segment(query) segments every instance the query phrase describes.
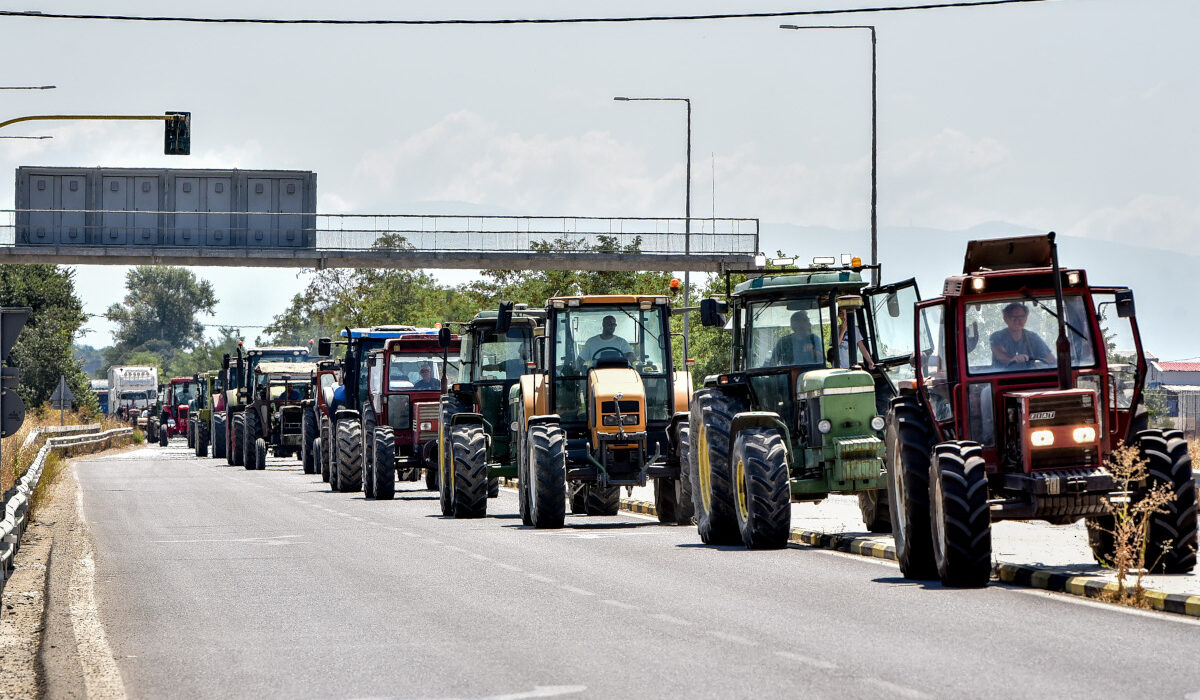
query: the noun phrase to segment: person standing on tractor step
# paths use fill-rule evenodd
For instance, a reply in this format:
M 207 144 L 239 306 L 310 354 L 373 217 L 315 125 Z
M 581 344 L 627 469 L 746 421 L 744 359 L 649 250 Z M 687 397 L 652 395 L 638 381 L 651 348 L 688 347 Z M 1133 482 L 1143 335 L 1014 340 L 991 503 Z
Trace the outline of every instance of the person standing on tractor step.
M 818 336 L 813 332 L 807 311 L 797 311 L 790 317 L 790 323 L 792 334 L 783 336 L 777 341 L 770 358 L 772 366 L 822 364 L 821 342 Z
M 624 339 L 614 334 L 617 324 L 615 316 L 607 315 L 602 318 L 602 333 L 594 336 L 587 340 L 582 351 L 581 359 L 588 365 L 594 365 L 598 358 L 597 354 L 606 349 L 612 349 L 621 354 L 627 361 L 632 362 L 634 356 L 630 344 Z
M 848 315 L 848 309 L 843 308 L 839 310 L 839 343 L 838 347 L 839 355 L 839 368 L 849 368 L 849 351 L 850 343 L 848 339 L 849 329 L 847 321 Z M 874 364 L 867 347 L 862 338 L 856 325 L 853 335 L 857 345 L 858 359 L 869 369 L 874 369 Z
M 440 383 L 432 378 L 432 367 L 427 364 L 423 364 L 419 370 L 420 379 L 414 385 L 414 390 L 437 390 L 441 388 Z
M 991 334 L 990 340 L 993 356 L 993 367 L 1003 369 L 1031 369 L 1036 361 L 1041 361 L 1054 366 L 1056 357 L 1042 338 L 1036 332 L 1024 330 L 1028 314 L 1027 306 L 1019 302 L 1012 302 L 1004 307 L 1003 316 L 1006 327 Z

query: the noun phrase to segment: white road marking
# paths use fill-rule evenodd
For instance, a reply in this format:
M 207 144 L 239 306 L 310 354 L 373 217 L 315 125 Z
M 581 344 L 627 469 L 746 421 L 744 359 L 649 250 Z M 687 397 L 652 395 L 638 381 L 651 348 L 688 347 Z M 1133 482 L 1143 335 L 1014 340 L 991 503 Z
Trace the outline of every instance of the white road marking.
M 695 623 L 666 614 L 659 613 L 653 615 L 653 617 L 666 622 L 683 626 L 691 626 Z
M 420 536 L 406 531 L 400 530 L 395 530 L 400 534 L 412 538 L 419 538 Z
M 544 583 L 553 584 L 557 583 L 556 580 L 551 578 L 532 573 L 525 574 L 530 578 Z
M 639 606 L 611 599 L 603 599 L 601 602 L 608 605 L 626 610 L 638 610 Z
M 889 696 L 895 697 L 918 698 L 929 698 L 933 696 L 918 690 L 880 679 L 874 678 L 862 678 L 863 682 L 880 688 L 887 692 Z
M 745 637 L 739 635 L 727 633 L 715 630 L 706 630 L 705 633 L 711 636 L 727 641 L 747 646 L 756 646 L 757 642 Z
M 787 651 L 776 651 L 775 654 L 782 658 L 818 668 L 829 670 L 836 668 L 835 664 Z
M 455 551 L 462 553 L 468 553 L 468 550 L 454 545 L 447 544 L 443 546 L 447 549 Z
M 83 506 L 82 486 L 78 484 L 77 474 L 72 469 L 72 476 L 77 480 L 76 506 L 79 522 L 84 525 L 85 532 L 81 535 L 81 556 L 74 564 L 71 575 L 69 611 L 88 697 L 125 698 L 125 690 L 122 679 L 100 619 L 94 590 L 95 574 L 95 565 L 90 535 L 86 530 L 86 519 Z
M 508 694 L 491 696 L 480 699 L 483 700 L 524 700 L 532 698 L 539 698 L 556 697 L 581 693 L 587 690 L 587 686 L 579 685 L 571 686 L 535 686 L 534 690 Z
M 210 543 L 214 542 L 227 543 L 245 543 L 282 544 L 291 544 L 293 543 L 278 541 L 280 540 L 301 537 L 298 535 L 279 535 L 281 536 L 267 537 L 229 538 L 195 539 L 169 540 L 161 540 L 151 541 L 154 543 Z
M 522 573 L 523 569 L 519 567 L 509 564 L 496 561 L 498 562 L 494 562 L 495 565 L 504 569 L 515 572 Z
M 587 590 L 564 584 L 560 586 L 561 589 L 583 596 L 591 596 L 595 595 L 595 594 Z
M 480 561 L 488 562 L 492 561 L 489 557 L 476 553 L 467 553 L 470 557 Z
M 1060 602 L 1095 608 L 1132 616 L 1146 617 L 1161 621 L 1166 621 L 1195 626 L 1200 626 L 1200 619 L 1193 617 L 1153 610 L 1144 610 L 1111 603 L 1104 602 L 1076 595 L 1033 588 L 1027 588 L 993 582 L 992 587 L 1020 594 L 1040 597 Z

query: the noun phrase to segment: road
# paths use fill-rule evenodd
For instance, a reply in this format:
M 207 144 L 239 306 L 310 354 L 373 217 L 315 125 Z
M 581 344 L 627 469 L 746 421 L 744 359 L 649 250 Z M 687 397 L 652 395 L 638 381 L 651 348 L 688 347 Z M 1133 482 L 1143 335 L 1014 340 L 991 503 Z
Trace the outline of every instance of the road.
M 438 517 L 435 495 L 404 482 L 394 502 L 367 501 L 359 494 L 335 494 L 292 461 L 275 460 L 261 473 L 189 456 L 181 444 L 167 448 L 150 447 L 76 464 L 84 512 L 92 534 L 100 620 L 129 697 L 720 697 L 1113 697 L 1200 698 L 1200 627 L 1190 618 L 1138 611 L 995 584 L 984 590 L 951 590 L 902 579 L 892 563 L 802 547 L 768 553 L 701 546 L 694 528 L 666 527 L 642 516 L 570 517 L 563 531 L 536 531 L 520 526 L 514 493 L 503 491 L 484 520 L 455 521 Z

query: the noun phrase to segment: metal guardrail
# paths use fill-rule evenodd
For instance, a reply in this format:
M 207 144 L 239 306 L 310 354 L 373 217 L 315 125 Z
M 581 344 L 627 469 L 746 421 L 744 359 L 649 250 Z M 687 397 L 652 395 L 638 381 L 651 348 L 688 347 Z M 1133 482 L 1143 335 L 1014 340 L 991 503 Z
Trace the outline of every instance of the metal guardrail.
M 116 439 L 126 435 L 132 435 L 133 429 L 128 426 L 105 431 L 47 439 L 45 444 L 40 448 L 34 460 L 17 481 L 15 485 L 3 494 L 3 508 L 4 518 L 0 523 L 0 597 L 13 569 L 14 559 L 20 547 L 22 537 L 28 524 L 28 512 L 32 495 L 42 475 L 47 457 L 51 451 L 62 450 L 74 455 L 76 448 L 104 444 L 107 448 Z M 45 429 L 39 432 L 65 432 L 61 430 Z M 63 426 L 67 428 L 100 427 L 96 426 Z
M 97 432 L 102 426 L 98 423 L 92 424 L 64 426 L 53 426 L 39 427 L 32 430 L 25 438 L 20 449 L 24 449 L 36 441 L 41 435 L 50 435 L 61 436 L 82 433 L 90 433 Z

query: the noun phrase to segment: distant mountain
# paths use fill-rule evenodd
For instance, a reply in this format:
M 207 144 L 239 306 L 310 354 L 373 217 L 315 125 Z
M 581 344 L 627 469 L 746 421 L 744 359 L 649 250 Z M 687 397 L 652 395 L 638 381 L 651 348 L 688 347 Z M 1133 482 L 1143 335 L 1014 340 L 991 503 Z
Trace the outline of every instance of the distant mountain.
M 1134 289 L 1141 336 L 1146 352 L 1165 359 L 1200 357 L 1200 307 L 1185 290 L 1187 280 L 1200 271 L 1200 256 L 1065 235 L 1058 237 L 1061 264 L 1086 269 L 1092 285 L 1123 285 Z M 917 227 L 881 227 L 878 239 L 883 282 L 915 277 L 924 298 L 939 295 L 945 276 L 961 273 L 967 240 L 1042 233 L 1036 230 L 1001 222 L 987 222 L 959 232 Z M 760 248 L 772 255 L 777 250 L 799 257 L 800 262 L 817 257 L 850 253 L 869 259 L 869 233 L 865 231 L 844 231 L 823 227 L 807 227 L 763 222 L 760 231 Z

